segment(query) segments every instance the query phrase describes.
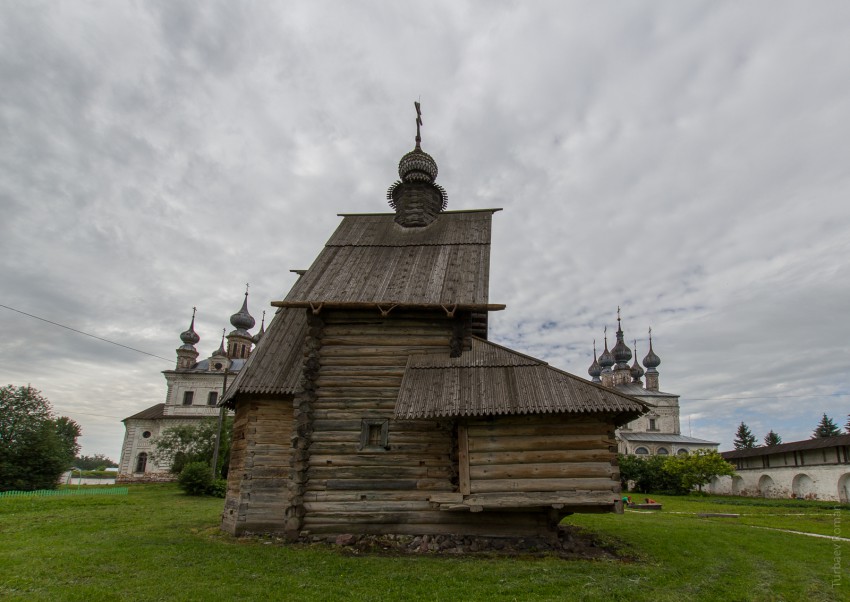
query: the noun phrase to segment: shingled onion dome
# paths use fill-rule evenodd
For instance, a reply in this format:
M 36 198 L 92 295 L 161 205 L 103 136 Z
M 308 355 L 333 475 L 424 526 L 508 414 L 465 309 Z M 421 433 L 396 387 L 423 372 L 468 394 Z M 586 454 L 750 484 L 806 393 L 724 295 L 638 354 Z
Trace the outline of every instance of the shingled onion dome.
M 190 369 L 195 363 L 199 354 L 194 345 L 200 341 L 200 338 L 194 329 L 194 323 L 196 310 L 193 306 L 193 312 L 191 322 L 188 329 L 180 334 L 180 339 L 183 344 L 176 350 L 177 359 L 176 366 L 176 370 L 183 370 Z
M 604 351 L 600 355 L 598 359 L 599 366 L 601 367 L 603 373 L 611 371 L 611 368 L 614 364 L 614 359 L 611 353 L 608 349 L 607 344 L 607 332 L 604 337 Z
M 631 372 L 632 382 L 636 384 L 641 384 L 641 379 L 645 373 L 643 368 L 638 361 L 637 356 L 636 339 L 634 342 L 635 351 L 635 355 L 633 364 L 631 368 Z
M 246 332 L 255 326 L 255 320 L 248 311 L 247 304 L 248 292 L 246 291 L 241 309 L 236 313 L 231 316 L 230 321 L 231 325 L 241 334 L 250 338 L 250 335 Z
M 618 329 L 616 333 L 617 342 L 611 351 L 613 358 L 616 363 L 615 370 L 629 369 L 628 362 L 632 357 L 632 352 L 625 343 L 623 338 L 624 336 L 620 323 L 619 308 L 618 309 Z
M 422 150 L 420 127 L 422 125 L 420 103 L 414 102 L 417 113 L 416 122 L 417 130 L 414 149 L 403 156 L 398 164 L 398 172 L 401 179 L 390 186 L 387 193 L 387 198 L 390 205 L 396 212 L 395 222 L 404 227 L 424 227 L 433 222 L 439 213 L 447 208 L 447 193 L 440 185 L 435 184 L 439 168 L 432 156 Z
M 660 358 L 654 353 L 652 346 L 651 327 L 649 330 L 649 351 L 643 360 L 643 364 L 646 368 L 646 374 L 652 374 L 657 373 L 657 368 L 661 362 Z
M 260 341 L 265 333 L 264 327 L 265 309 L 262 315 L 261 326 L 260 330 L 252 337 L 252 341 L 256 346 Z
M 599 364 L 597 360 L 597 356 L 595 346 L 595 340 L 594 338 L 593 349 L 593 362 L 588 369 L 588 374 L 592 377 L 592 382 L 599 383 L 601 382 L 600 376 L 602 372 L 602 369 Z
M 180 334 L 180 338 L 183 343 L 182 349 L 195 350 L 194 346 L 200 341 L 200 336 L 194 331 L 194 323 L 196 310 L 193 307 L 193 313 L 189 329 Z
M 222 335 L 220 347 L 214 352 L 213 351 L 212 357 L 222 357 L 227 358 L 227 352 L 225 348 L 225 335 L 226 329 L 222 329 Z

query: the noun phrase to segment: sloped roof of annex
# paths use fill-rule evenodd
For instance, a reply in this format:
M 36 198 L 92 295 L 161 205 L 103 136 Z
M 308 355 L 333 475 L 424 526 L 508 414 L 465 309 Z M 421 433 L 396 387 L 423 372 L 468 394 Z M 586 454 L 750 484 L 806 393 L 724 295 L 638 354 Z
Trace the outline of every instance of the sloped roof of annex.
M 413 354 L 408 360 L 395 409 L 396 418 L 417 419 L 441 417 L 480 417 L 497 415 L 567 413 L 577 414 L 600 413 L 616 414 L 615 424 L 623 424 L 644 413 L 648 407 L 639 400 L 550 366 L 544 361 L 473 336 L 471 348 L 463 351 L 459 357 L 450 357 L 444 353 Z

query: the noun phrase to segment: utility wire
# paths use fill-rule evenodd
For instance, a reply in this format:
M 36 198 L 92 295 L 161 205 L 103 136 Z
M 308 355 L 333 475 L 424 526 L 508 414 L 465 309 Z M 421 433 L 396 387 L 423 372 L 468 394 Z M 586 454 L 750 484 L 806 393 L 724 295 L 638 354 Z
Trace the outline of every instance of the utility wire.
M 174 360 L 141 350 L 104 338 L 70 327 L 41 317 L 1 304 L 1 307 L 20 314 L 48 323 L 71 331 L 80 334 L 108 343 L 136 352 L 170 362 Z

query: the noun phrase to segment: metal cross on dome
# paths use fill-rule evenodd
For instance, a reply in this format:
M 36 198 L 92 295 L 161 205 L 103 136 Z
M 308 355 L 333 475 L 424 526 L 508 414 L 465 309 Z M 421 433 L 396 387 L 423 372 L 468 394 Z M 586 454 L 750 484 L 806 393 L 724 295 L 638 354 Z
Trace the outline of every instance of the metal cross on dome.
M 421 116 L 421 107 L 420 102 L 414 100 L 414 103 L 417 115 L 416 120 L 416 147 L 420 149 L 421 140 L 420 127 L 423 123 Z

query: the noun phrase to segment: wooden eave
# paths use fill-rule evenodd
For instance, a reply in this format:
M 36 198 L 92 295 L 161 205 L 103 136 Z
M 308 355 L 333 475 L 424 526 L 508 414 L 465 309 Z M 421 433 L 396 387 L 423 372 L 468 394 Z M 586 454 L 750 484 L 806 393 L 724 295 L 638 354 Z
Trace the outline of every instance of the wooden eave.
M 470 311 L 474 312 L 491 311 L 501 311 L 507 307 L 503 304 L 476 304 L 472 303 L 456 304 L 422 303 L 398 303 L 388 302 L 384 303 L 370 302 L 335 301 L 288 301 L 284 300 L 272 302 L 271 306 L 283 308 L 309 308 L 313 314 L 319 314 L 323 309 L 376 310 L 384 317 L 392 311 L 397 309 L 404 310 L 420 310 L 445 311 L 449 317 L 453 317 L 456 311 Z

